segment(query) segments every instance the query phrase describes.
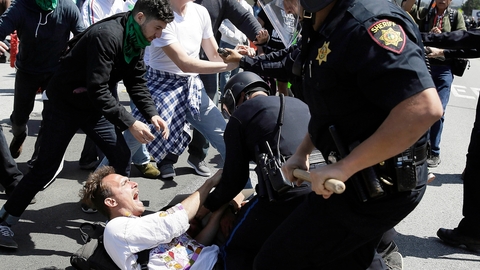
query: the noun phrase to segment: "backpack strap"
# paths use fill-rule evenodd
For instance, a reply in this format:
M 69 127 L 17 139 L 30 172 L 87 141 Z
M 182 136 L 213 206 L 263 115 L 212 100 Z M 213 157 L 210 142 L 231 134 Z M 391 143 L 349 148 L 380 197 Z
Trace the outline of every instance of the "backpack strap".
M 142 270 L 148 270 L 148 265 L 150 253 L 151 249 L 145 249 L 147 250 L 143 250 L 137 253 L 137 263 L 140 265 L 141 269 Z
M 457 30 L 458 20 L 458 11 L 454 9 L 448 8 L 449 13 L 449 17 L 451 26 L 451 31 L 453 31 Z

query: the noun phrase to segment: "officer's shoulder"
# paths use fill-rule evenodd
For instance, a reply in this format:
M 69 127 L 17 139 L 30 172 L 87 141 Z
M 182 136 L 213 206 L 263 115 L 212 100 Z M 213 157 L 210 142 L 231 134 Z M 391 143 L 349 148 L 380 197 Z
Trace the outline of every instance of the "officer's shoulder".
M 409 25 L 406 29 L 417 28 L 417 27 L 410 16 L 394 3 L 386 0 L 358 0 L 350 7 L 349 12 L 365 29 L 374 42 L 383 48 L 396 53 L 401 53 L 408 38 L 404 30 L 404 26 Z

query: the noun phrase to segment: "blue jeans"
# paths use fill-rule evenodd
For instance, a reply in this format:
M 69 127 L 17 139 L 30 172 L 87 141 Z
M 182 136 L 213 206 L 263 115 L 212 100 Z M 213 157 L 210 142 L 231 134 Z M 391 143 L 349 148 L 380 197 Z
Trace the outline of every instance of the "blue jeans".
M 235 75 L 239 72 L 239 68 L 237 68 L 233 70 L 220 73 L 219 72 L 220 90 L 221 96 L 223 96 L 224 92 L 224 88 L 226 84 L 231 77 Z M 223 41 L 220 41 L 220 45 L 219 46 L 223 48 L 228 48 L 232 49 L 236 46 Z
M 112 166 L 118 174 L 125 175 L 129 175 L 130 171 L 130 152 L 120 131 L 102 115 L 98 112 L 89 110 L 79 111 L 76 109 L 67 109 L 65 105 L 56 103 L 44 108 L 42 113 L 43 123 L 43 138 L 40 142 L 39 155 L 34 167 L 24 176 L 11 195 L 0 212 L 1 215 L 7 213 L 6 221 L 10 224 L 16 223 L 31 201 L 40 190 L 53 178 L 59 167 L 69 143 L 79 128 L 83 130 L 87 136 L 89 136 L 108 158 Z M 62 110 L 61 106 L 65 106 Z
M 449 66 L 431 66 L 431 71 L 433 80 L 435 84 L 439 97 L 441 101 L 444 113 L 440 119 L 432 125 L 429 132 L 430 134 L 431 154 L 436 156 L 440 156 L 440 145 L 442 130 L 443 130 L 445 110 L 449 100 L 452 82 L 453 82 L 453 75 Z
M 205 137 L 219 153 L 224 161 L 225 155 L 225 144 L 223 138 L 223 134 L 226 126 L 226 122 L 217 106 L 209 97 L 206 92 L 204 87 L 201 94 L 200 119 L 195 119 L 191 114 L 187 112 L 187 121 Z
M 195 129 L 193 129 L 192 141 L 190 143 L 188 147 L 188 153 L 192 156 L 196 157 L 200 160 L 204 160 L 208 152 L 209 147 L 209 143 L 201 133 Z M 200 77 L 204 85 L 205 90 L 210 99 L 212 100 L 215 105 L 218 104 L 220 96 L 218 89 L 218 74 L 200 74 Z

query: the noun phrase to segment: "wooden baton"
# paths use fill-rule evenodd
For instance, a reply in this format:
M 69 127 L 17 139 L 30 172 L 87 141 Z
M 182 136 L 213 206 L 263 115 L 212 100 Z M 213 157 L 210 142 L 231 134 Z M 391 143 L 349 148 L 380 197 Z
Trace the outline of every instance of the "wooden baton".
M 324 184 L 325 188 L 337 194 L 340 194 L 344 192 L 346 187 L 345 186 L 344 182 L 341 181 L 336 179 L 327 179 Z M 295 169 L 293 173 L 294 176 L 299 179 L 306 181 L 311 182 L 310 172 L 303 170 L 299 169 Z

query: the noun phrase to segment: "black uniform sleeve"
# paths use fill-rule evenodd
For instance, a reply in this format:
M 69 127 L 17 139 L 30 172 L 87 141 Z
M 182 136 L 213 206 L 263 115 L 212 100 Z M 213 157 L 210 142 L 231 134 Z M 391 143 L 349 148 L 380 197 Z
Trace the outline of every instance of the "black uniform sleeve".
M 445 58 L 449 59 L 450 58 L 479 58 L 480 56 L 480 50 L 475 49 L 463 50 L 450 50 L 446 49 L 448 50 L 444 50 L 444 54 Z
M 480 29 L 475 29 L 467 31 L 459 31 L 447 32 L 439 34 L 422 33 L 422 39 L 425 46 L 430 46 L 442 48 L 447 49 L 480 49 Z
M 224 137 L 226 148 L 225 164 L 223 169 L 222 178 L 220 182 L 206 200 L 204 206 L 212 212 L 216 211 L 218 209 L 224 204 L 233 199 L 245 186 L 249 177 L 249 158 L 247 150 L 248 148 L 245 143 L 244 134 L 241 124 L 238 119 L 231 117 L 224 132 Z
M 300 51 L 297 46 L 291 46 L 291 47 L 278 51 L 259 56 L 256 56 L 252 58 L 248 57 L 243 57 L 239 64 L 242 69 L 257 73 L 257 74 L 274 78 L 288 78 L 293 76 L 292 69 L 295 57 L 299 54 Z

